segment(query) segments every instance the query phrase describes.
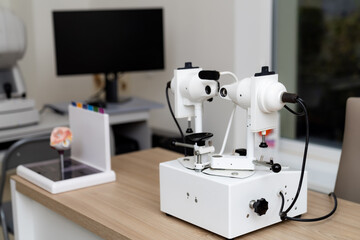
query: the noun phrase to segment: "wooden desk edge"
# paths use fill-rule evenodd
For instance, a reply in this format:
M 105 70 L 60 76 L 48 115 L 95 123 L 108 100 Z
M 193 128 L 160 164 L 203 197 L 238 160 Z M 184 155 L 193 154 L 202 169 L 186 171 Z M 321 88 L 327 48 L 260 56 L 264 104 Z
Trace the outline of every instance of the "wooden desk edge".
M 129 237 L 125 236 L 117 231 L 104 225 L 93 219 L 83 214 L 60 202 L 55 199 L 57 195 L 52 194 L 17 175 L 14 175 L 10 178 L 16 182 L 16 191 L 24 195 L 48 208 L 90 231 L 99 236 L 105 239 L 110 239 L 108 240 L 117 239 L 130 239 Z M 164 149 L 160 148 L 152 148 L 154 149 L 149 149 L 131 153 L 128 154 L 132 155 L 136 155 L 140 153 L 145 153 L 149 151 L 155 152 L 168 155 L 175 158 L 181 156 L 180 154 Z M 114 160 L 117 156 L 113 158 Z
M 114 239 L 129 239 L 129 238 L 116 231 L 77 211 L 73 209 L 68 206 L 61 203 L 52 198 L 53 195 L 38 187 L 17 175 L 15 175 L 10 178 L 16 181 L 16 191 L 24 195 L 48 208 L 62 216 L 81 226 L 99 236 L 102 238 L 111 240 Z

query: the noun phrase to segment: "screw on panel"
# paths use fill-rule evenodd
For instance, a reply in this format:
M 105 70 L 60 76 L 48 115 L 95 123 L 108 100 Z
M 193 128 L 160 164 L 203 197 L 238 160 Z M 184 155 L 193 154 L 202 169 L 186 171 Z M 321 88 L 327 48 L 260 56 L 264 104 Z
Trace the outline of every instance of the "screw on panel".
M 196 196 L 195 199 L 195 203 L 199 202 L 198 201 Z
M 187 197 L 188 200 L 190 195 L 187 191 L 187 195 L 186 193 Z
M 249 204 L 249 207 L 252 209 L 255 207 L 253 206 L 255 202 L 255 200 L 251 200 Z
M 246 218 L 250 218 L 248 217 L 251 215 L 247 214 Z

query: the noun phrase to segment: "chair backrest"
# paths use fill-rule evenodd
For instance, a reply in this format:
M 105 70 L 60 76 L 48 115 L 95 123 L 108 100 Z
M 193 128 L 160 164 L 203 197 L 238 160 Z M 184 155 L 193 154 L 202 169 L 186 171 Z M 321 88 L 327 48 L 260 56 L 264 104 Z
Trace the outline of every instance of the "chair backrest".
M 335 192 L 337 196 L 347 200 L 355 202 L 360 203 L 360 140 L 359 142 L 360 134 L 360 98 L 349 98 L 346 105 L 345 128 L 344 133 L 342 150 L 338 173 L 337 176 L 335 188 Z
M 15 168 L 19 165 L 24 164 L 43 161 L 52 159 L 59 158 L 59 155 L 56 150 L 52 149 L 49 144 L 50 144 L 50 136 L 43 136 L 39 137 L 25 138 L 14 143 L 6 152 L 3 158 L 2 165 L 1 177 L 0 188 L 0 204 L 1 206 L 5 182 L 6 180 L 6 173 L 7 171 Z

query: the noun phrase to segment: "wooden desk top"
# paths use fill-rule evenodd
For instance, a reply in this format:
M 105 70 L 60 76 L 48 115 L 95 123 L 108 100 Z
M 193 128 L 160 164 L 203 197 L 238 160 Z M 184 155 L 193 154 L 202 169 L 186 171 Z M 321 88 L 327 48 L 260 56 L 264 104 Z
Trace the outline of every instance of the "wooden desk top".
M 159 239 L 223 239 L 222 237 L 173 217 L 167 216 L 160 211 L 159 182 L 159 163 L 177 158 L 179 154 L 158 148 L 118 156 L 113 158 L 112 166 L 118 176 L 115 182 L 64 193 L 53 195 L 17 176 L 12 177 L 16 182 L 16 189 L 21 193 L 42 204 L 52 210 L 105 239 Z M 338 211 L 328 220 L 312 223 L 286 222 L 277 224 L 240 237 L 242 239 L 260 239 L 264 240 L 277 239 L 360 239 L 360 204 L 339 199 Z M 308 214 L 304 215 L 305 218 L 317 217 L 328 213 L 333 206 L 332 200 L 326 195 L 309 191 L 308 198 Z

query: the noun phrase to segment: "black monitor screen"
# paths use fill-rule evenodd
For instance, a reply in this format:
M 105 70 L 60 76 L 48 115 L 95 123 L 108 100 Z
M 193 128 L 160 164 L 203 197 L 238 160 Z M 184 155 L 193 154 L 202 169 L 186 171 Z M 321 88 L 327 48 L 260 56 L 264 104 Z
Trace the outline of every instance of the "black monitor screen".
M 101 73 L 120 72 L 163 69 L 164 65 L 163 15 L 162 9 L 132 9 L 130 10 L 72 11 L 57 11 L 53 12 L 57 75 Z

